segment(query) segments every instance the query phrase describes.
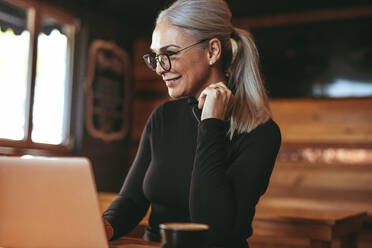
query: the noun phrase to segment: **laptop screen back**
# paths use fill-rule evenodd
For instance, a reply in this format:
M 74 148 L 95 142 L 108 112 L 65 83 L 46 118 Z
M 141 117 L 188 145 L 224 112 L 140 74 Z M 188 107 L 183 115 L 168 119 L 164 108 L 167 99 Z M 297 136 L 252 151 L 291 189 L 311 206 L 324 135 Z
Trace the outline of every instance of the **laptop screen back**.
M 99 247 L 108 247 L 99 208 L 95 184 L 89 160 L 82 158 L 46 158 L 34 157 L 28 158 L 0 157 L 0 247 Z

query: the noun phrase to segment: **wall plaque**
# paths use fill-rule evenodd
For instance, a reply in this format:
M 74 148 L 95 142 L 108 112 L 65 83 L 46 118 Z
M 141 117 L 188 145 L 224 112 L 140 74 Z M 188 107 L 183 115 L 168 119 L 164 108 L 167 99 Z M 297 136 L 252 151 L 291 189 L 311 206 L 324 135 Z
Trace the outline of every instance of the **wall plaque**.
M 126 52 L 114 43 L 101 40 L 95 40 L 90 46 L 88 66 L 88 71 L 86 83 L 86 113 L 85 124 L 87 131 L 92 137 L 101 139 L 107 142 L 123 139 L 127 134 L 130 121 L 131 97 L 131 82 L 129 58 Z

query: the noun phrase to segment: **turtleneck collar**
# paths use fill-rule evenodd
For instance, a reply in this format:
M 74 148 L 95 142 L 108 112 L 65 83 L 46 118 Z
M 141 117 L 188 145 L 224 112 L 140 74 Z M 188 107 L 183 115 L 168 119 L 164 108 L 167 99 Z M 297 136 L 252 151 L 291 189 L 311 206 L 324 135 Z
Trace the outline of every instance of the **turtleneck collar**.
M 202 109 L 201 111 L 198 107 L 198 101 L 193 97 L 187 97 L 187 102 L 190 106 L 192 109 L 193 114 L 198 122 L 199 124 L 201 121 L 201 117 Z M 231 113 L 228 114 L 227 119 L 223 120 L 225 123 L 229 124 L 230 122 L 231 117 Z
M 198 103 L 198 102 L 194 97 L 190 96 L 192 97 L 188 97 L 187 100 L 188 104 L 192 105 L 190 106 L 195 106 L 196 105 L 197 107 Z
M 198 123 L 202 122 L 201 121 L 201 115 L 202 111 L 198 108 L 198 102 L 194 97 L 190 96 L 191 97 L 187 97 L 187 102 L 191 108 L 193 114 Z

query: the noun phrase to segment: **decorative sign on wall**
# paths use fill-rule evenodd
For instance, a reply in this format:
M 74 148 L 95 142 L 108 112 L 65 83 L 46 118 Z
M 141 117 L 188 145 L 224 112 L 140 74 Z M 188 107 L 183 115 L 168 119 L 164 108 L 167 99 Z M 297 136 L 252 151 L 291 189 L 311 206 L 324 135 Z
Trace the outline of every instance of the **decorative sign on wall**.
M 95 40 L 91 45 L 89 53 L 88 72 L 86 83 L 86 116 L 85 124 L 87 131 L 92 137 L 101 139 L 107 142 L 123 139 L 127 134 L 130 121 L 131 97 L 131 82 L 129 58 L 126 52 L 114 43 L 101 40 Z

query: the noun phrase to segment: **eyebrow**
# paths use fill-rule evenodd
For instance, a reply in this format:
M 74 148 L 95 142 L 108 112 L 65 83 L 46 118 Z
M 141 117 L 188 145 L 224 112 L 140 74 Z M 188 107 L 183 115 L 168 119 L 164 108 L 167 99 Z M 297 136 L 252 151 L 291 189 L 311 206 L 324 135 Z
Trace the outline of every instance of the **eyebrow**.
M 170 47 L 174 47 L 179 48 L 181 47 L 173 44 L 169 44 L 171 45 L 167 45 L 160 48 L 159 51 L 164 51 Z M 153 52 L 156 52 L 151 48 L 149 49 Z

